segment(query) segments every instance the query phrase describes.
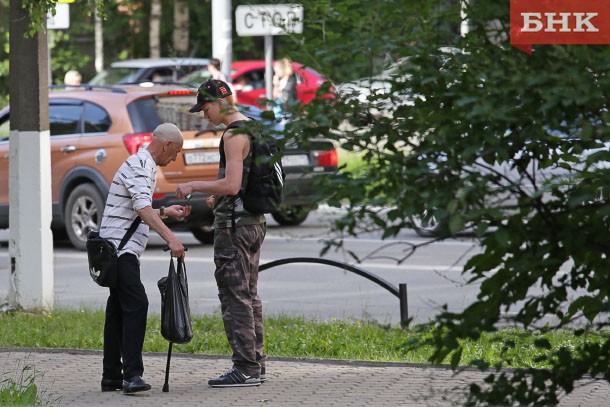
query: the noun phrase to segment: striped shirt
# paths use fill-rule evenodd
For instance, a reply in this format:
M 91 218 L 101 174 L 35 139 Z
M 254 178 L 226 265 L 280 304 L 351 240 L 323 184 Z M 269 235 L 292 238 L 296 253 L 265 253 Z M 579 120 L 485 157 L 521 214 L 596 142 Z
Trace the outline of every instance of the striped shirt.
M 152 197 L 155 187 L 157 166 L 151 155 L 145 148 L 141 148 L 137 153 L 130 156 L 121 166 L 115 175 L 109 190 L 100 228 L 100 236 L 110 240 L 118 247 L 125 234 L 137 216 L 136 210 L 152 205 Z M 139 257 L 144 250 L 148 240 L 149 226 L 143 222 L 138 227 L 133 235 L 123 248 L 118 254 L 131 253 Z

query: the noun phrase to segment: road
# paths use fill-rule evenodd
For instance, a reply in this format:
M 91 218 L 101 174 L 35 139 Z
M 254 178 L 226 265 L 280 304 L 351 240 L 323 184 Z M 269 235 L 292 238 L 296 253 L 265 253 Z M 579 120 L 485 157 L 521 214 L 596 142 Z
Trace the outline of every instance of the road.
M 383 279 L 397 287 L 399 283 L 407 283 L 409 315 L 416 322 L 428 322 L 445 302 L 451 310 L 459 310 L 471 302 L 477 291 L 477 286 L 466 285 L 460 268 L 468 258 L 479 250 L 473 239 L 466 237 L 425 245 L 429 240 L 420 237 L 410 230 L 405 230 L 392 241 L 381 241 L 377 235 L 364 233 L 355 238 L 346 238 L 341 251 L 331 250 L 323 257 L 355 265 Z M 360 276 L 337 268 L 314 264 L 290 264 L 262 271 L 259 280 L 259 293 L 263 301 L 265 314 L 299 316 L 321 320 L 338 319 L 371 320 L 387 324 L 400 323 L 399 299 L 376 284 Z M 263 246 L 261 264 L 278 259 L 292 257 L 319 257 L 323 245 L 322 241 L 331 237 L 328 224 L 339 212 L 330 208 L 320 208 L 298 227 L 280 227 L 272 219 L 268 218 L 268 233 Z M 75 250 L 67 242 L 58 242 L 54 249 L 55 307 L 104 307 L 108 290 L 95 285 L 88 276 L 86 254 Z M 212 247 L 199 244 L 190 233 L 179 232 L 179 236 L 189 248 L 186 260 L 192 314 L 220 312 L 215 283 Z M 154 234 L 141 258 L 143 282 L 149 297 L 151 313 L 159 313 L 160 297 L 156 284 L 157 280 L 167 273 L 169 257 L 162 249 L 163 241 Z M 9 286 L 8 230 L 0 230 L 0 299 L 6 298 Z M 354 253 L 361 260 L 358 264 L 349 253 Z M 413 244 L 419 246 L 407 259 Z

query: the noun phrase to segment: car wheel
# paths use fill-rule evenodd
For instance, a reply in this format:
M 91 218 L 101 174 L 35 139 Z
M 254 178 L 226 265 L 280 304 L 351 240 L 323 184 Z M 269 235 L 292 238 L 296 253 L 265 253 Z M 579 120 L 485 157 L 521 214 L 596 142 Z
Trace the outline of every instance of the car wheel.
M 295 226 L 300 224 L 304 222 L 308 215 L 310 211 L 308 208 L 303 207 L 299 206 L 293 207 L 286 207 L 279 211 L 272 213 L 273 219 L 281 225 L 284 226 Z
M 209 226 L 202 226 L 204 227 L 190 229 L 193 236 L 203 244 L 213 244 L 214 240 L 214 230 Z
M 53 239 L 55 241 L 63 241 L 68 240 L 68 235 L 65 228 L 54 228 L 52 229 Z
M 442 227 L 442 223 L 438 221 L 436 217 L 425 212 L 420 216 L 411 216 L 410 220 L 416 233 L 422 237 L 433 237 L 437 235 L 440 231 Z
M 90 230 L 96 231 L 99 230 L 102 218 L 104 207 L 104 202 L 103 198 L 95 186 L 91 184 L 82 184 L 75 188 L 70 194 L 65 208 L 64 217 L 66 231 L 69 239 L 73 246 L 80 250 L 86 250 L 86 245 L 87 236 Z

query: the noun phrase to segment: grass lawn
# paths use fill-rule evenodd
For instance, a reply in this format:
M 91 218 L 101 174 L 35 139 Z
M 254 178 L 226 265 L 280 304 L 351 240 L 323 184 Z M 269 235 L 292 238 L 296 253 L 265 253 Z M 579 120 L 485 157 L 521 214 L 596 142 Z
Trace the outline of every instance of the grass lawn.
M 324 322 L 292 317 L 265 318 L 265 341 L 267 354 L 271 357 L 302 357 L 421 363 L 427 363 L 432 349 L 428 346 L 410 346 L 414 343 L 431 336 L 427 329 L 406 329 L 369 322 L 329 320 Z M 100 310 L 86 310 L 58 309 L 50 313 L 35 313 L 15 312 L 0 314 L 0 347 L 103 349 L 104 312 Z M 484 360 L 492 364 L 499 362 L 508 367 L 546 367 L 537 359 L 547 351 L 534 346 L 535 340 L 544 338 L 550 341 L 552 348 L 565 347 L 574 349 L 584 340 L 585 336 L 576 336 L 570 331 L 543 334 L 530 331 L 512 329 L 493 334 L 487 334 L 478 340 L 464 343 L 463 361 Z M 194 337 L 190 343 L 176 346 L 174 351 L 185 353 L 223 355 L 231 354 L 225 335 L 220 315 L 193 316 Z M 166 352 L 168 342 L 160 335 L 160 320 L 158 315 L 149 315 L 144 351 Z M 601 341 L 608 336 L 607 331 L 588 335 L 589 340 Z

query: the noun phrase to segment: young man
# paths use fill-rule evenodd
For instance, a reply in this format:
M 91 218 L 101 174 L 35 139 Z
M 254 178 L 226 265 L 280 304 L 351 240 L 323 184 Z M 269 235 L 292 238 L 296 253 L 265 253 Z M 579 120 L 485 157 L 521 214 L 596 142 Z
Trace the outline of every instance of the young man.
M 183 257 L 185 253 L 184 246 L 164 223 L 162 219 L 171 216 L 181 218 L 190 215 L 191 207 L 178 205 L 157 209 L 152 208 L 152 196 L 155 188 L 157 166 L 165 166 L 175 159 L 183 144 L 182 134 L 176 126 L 170 123 L 163 123 L 154 130 L 152 140 L 149 145 L 131 156 L 124 162 L 115 175 L 110 188 L 100 227 L 100 235 L 113 241 L 117 247 L 138 215 L 142 220 L 135 232 L 118 254 L 118 282 L 116 288 L 111 288 L 107 303 L 104 336 L 103 374 L 101 384 L 102 391 L 123 390 L 124 394 L 149 390 L 151 386 L 142 379 L 143 368 L 142 351 L 147 317 L 148 299 L 140 277 L 139 257 L 146 247 L 150 227 L 167 242 L 173 257 Z
M 238 194 L 245 181 L 251 156 L 249 135 L 234 130 L 250 120 L 236 109 L 231 89 L 226 82 L 212 79 L 199 86 L 196 104 L 189 111 L 193 113 L 202 111 L 207 119 L 215 125 L 223 124 L 227 126 L 221 140 L 219 151 L 221 156 L 218 179 L 213 181 L 194 181 L 178 185 L 176 195 L 182 199 L 194 192 L 203 192 L 211 195 L 206 202 L 214 209 L 214 258 L 216 266 L 215 274 L 226 335 L 233 352 L 233 368 L 219 377 L 208 382 L 211 387 L 225 387 L 256 386 L 265 380 L 265 361 L 263 337 L 262 304 L 257 292 L 258 268 L 260 253 L 266 230 L 265 216 L 250 213 L 244 209 L 242 201 Z

